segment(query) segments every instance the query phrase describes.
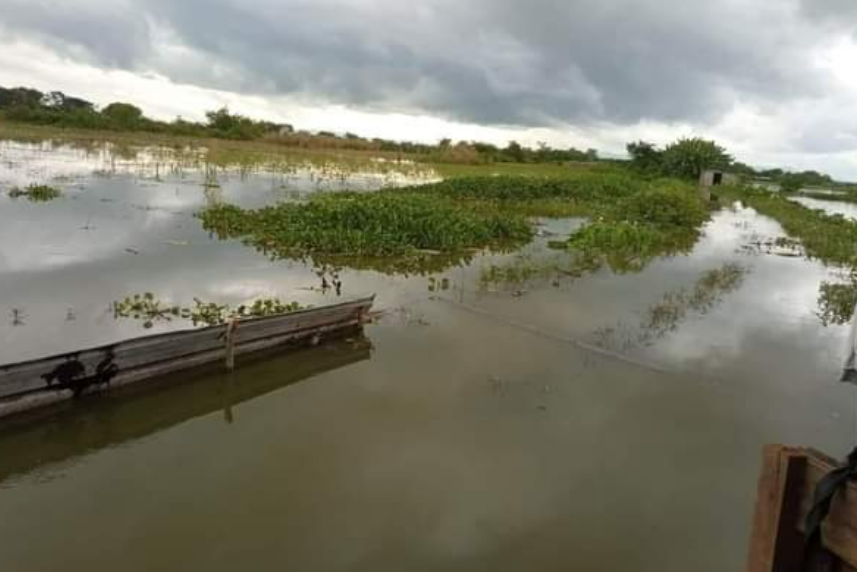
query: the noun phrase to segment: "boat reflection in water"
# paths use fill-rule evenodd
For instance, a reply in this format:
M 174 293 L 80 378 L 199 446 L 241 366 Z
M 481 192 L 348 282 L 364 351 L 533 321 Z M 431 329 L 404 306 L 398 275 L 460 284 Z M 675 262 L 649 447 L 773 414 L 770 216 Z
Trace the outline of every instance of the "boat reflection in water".
M 8 420 L 0 425 L 0 488 L 7 481 L 59 463 L 75 463 L 91 452 L 122 445 L 134 440 L 150 436 L 192 419 L 221 411 L 225 423 L 240 423 L 240 405 L 305 380 L 367 360 L 371 357 L 372 344 L 362 332 L 356 329 L 352 337 L 345 337 L 317 346 L 272 356 L 258 355 L 243 359 L 238 369 L 230 373 L 223 371 L 219 364 L 189 373 L 176 373 L 157 383 L 130 388 L 117 395 L 95 395 L 84 398 L 88 402 L 59 412 L 50 411 L 51 418 L 29 417 Z

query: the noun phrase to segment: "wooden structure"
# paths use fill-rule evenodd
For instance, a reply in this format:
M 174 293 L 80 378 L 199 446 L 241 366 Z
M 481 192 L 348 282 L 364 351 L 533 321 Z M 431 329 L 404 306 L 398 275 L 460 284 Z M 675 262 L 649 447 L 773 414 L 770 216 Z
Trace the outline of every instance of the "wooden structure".
M 701 173 L 700 180 L 700 187 L 712 187 L 716 186 L 736 184 L 738 181 L 738 176 L 723 171 L 715 170 L 706 170 Z
M 857 483 L 849 482 L 833 499 L 829 513 L 821 528 L 821 550 L 804 566 L 806 542 L 804 520 L 812 506 L 815 487 L 823 477 L 839 466 L 837 462 L 822 454 L 810 449 L 772 445 L 765 448 L 760 477 L 747 572 L 806 572 L 817 571 L 836 572 L 857 570 Z
M 699 181 L 700 194 L 704 200 L 709 201 L 711 200 L 712 187 L 724 185 L 738 184 L 738 178 L 736 175 L 717 170 L 706 170 L 701 173 Z
M 238 320 L 229 324 L 141 337 L 99 347 L 18 363 L 0 366 L 0 418 L 110 388 L 158 378 L 167 374 L 225 360 L 234 363 L 234 357 L 287 344 L 308 341 L 316 342 L 321 337 L 361 325 L 372 307 L 374 296 L 354 301 L 267 317 Z

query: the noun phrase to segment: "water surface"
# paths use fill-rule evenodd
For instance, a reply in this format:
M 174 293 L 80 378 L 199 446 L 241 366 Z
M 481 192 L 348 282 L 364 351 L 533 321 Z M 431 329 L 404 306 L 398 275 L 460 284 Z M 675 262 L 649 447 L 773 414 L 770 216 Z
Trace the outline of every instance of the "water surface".
M 375 292 L 385 315 L 360 335 L 271 360 L 242 362 L 234 375 L 201 372 L 137 395 L 95 399 L 46 421 L 0 425 L 0 570 L 477 570 L 735 570 L 744 565 L 761 445 L 776 442 L 813 446 L 838 456 L 850 449 L 855 421 L 853 388 L 838 383 L 848 328 L 823 326 L 818 317 L 819 284 L 838 272 L 802 258 L 774 256 L 745 246 L 783 235 L 778 223 L 738 206 L 716 213 L 690 255 L 657 260 L 640 273 L 617 274 L 605 268 L 577 279 L 560 272 L 570 255 L 546 247 L 581 224 L 582 220 L 544 221 L 537 241 L 516 254 L 479 254 L 468 264 L 420 276 L 342 269 L 342 299 Z M 219 172 L 218 187 L 205 187 L 205 167 L 141 174 L 136 161 L 105 176 L 111 153 L 85 168 L 75 149 L 9 144 L 0 147 L 0 185 L 52 181 L 63 187 L 63 198 L 40 204 L 0 197 L 0 363 L 143 334 L 139 322 L 114 320 L 109 303 L 131 293 L 149 291 L 172 303 L 189 303 L 193 297 L 234 304 L 269 295 L 316 305 L 337 300 L 336 292 L 320 289 L 313 265 L 297 260 L 273 261 L 236 241 L 219 242 L 203 231 L 192 213 L 215 200 L 257 206 L 316 191 L 307 167 L 294 169 L 284 189 L 279 172 Z M 692 295 L 707 273 L 740 266 L 741 281 L 700 300 Z M 356 186 L 368 190 L 413 174 L 369 171 L 338 179 L 325 188 Z M 154 332 L 188 325 L 157 323 Z
M 806 197 L 794 197 L 792 200 L 812 209 L 822 210 L 831 214 L 840 214 L 848 218 L 857 219 L 857 204 L 841 201 L 825 200 Z

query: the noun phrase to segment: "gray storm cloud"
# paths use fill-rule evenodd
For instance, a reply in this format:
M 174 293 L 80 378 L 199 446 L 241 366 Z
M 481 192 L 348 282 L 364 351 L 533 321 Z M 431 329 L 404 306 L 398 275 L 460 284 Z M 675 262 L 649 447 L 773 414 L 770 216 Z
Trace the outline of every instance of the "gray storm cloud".
M 657 0 L 488 0 L 403 2 L 390 0 L 82 0 L 72 4 L 38 0 L 0 0 L 0 33 L 40 41 L 104 67 L 161 73 L 176 81 L 249 94 L 298 96 L 310 101 L 344 104 L 371 110 L 428 113 L 472 123 L 541 126 L 566 123 L 714 122 L 738 103 L 765 105 L 823 97 L 830 79 L 813 64 L 814 48 L 834 30 L 849 33 L 854 18 L 836 18 L 846 12 L 857 17 L 853 2 L 842 0 L 776 2 Z M 193 58 L 171 57 L 177 47 Z

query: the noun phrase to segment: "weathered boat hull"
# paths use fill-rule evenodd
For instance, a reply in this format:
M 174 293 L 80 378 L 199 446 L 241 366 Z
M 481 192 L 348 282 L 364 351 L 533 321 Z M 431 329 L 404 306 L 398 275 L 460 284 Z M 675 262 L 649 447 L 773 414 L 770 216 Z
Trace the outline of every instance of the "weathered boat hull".
M 185 370 L 225 359 L 227 355 L 227 326 L 221 325 L 141 337 L 94 348 L 18 363 L 0 366 L 0 418 L 52 404 L 86 394 L 157 378 L 169 373 Z M 371 308 L 374 297 L 273 316 L 238 321 L 233 349 L 236 356 L 315 338 L 360 325 Z

